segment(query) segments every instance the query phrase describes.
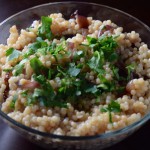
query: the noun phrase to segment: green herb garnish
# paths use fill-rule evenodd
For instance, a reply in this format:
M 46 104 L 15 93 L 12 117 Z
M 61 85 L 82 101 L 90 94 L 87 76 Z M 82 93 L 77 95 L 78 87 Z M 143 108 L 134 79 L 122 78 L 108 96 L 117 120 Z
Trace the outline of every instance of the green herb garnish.
M 22 59 L 24 60 L 20 61 L 21 62 L 14 67 L 15 68 L 15 72 L 14 75 L 16 76 L 20 75 L 23 71 L 24 65 L 28 60 L 29 59 Z
M 6 68 L 8 69 L 3 69 L 4 72 L 10 72 L 14 69 L 12 68 Z
M 27 97 L 28 95 L 28 90 L 24 90 L 21 94 L 23 97 Z
M 42 89 L 40 89 L 36 88 L 33 93 L 33 95 L 28 96 L 28 105 L 30 105 L 38 101 L 39 101 L 41 105 L 43 105 L 47 107 L 54 106 L 63 107 L 67 107 L 67 103 L 60 100 L 58 100 L 56 99 L 56 95 L 54 91 L 54 90 L 51 85 L 46 79 L 43 75 L 39 75 L 39 76 L 34 75 L 33 77 L 35 81 L 36 81 L 41 85 Z
M 6 56 L 8 56 L 12 54 L 15 49 L 13 48 L 8 48 L 10 49 L 6 50 Z
M 134 70 L 135 70 L 136 66 L 135 64 L 131 64 L 127 66 L 126 67 L 128 73 L 127 80 L 128 82 L 131 78 L 131 75 Z
M 75 77 L 79 74 L 81 69 L 77 68 L 78 67 L 74 64 L 76 63 L 70 63 L 69 65 L 68 74 L 73 77 Z
M 36 57 L 35 57 L 30 60 L 30 64 L 32 68 L 37 75 L 43 74 L 47 76 L 48 72 L 48 68 L 45 67 L 40 60 Z
M 10 61 L 11 61 L 18 58 L 21 54 L 21 52 L 13 48 L 11 48 L 6 51 L 7 60 Z
M 117 112 L 121 112 L 120 104 L 117 102 L 112 100 L 110 103 L 109 105 L 108 103 L 108 107 L 103 108 L 105 107 L 101 108 L 101 112 L 108 112 L 109 114 L 109 119 L 110 123 L 114 122 L 112 120 L 112 112 L 119 113 Z
M 100 71 L 101 73 L 103 69 L 104 72 L 104 69 L 102 67 L 104 63 L 104 55 L 102 51 L 101 52 L 95 51 L 92 58 L 88 61 L 88 64 L 91 69 L 99 73 Z
M 14 95 L 12 100 L 10 104 L 10 108 L 14 109 L 15 108 L 15 104 L 18 98 L 18 95 Z
M 118 57 L 116 52 L 115 51 L 118 45 L 117 42 L 116 42 L 114 37 L 110 36 L 101 36 L 100 38 L 96 39 L 97 38 L 87 37 L 88 42 L 90 47 L 95 51 L 103 52 L 103 53 L 105 60 L 109 60 L 112 61 L 118 59 L 115 57 Z
M 43 39 L 47 39 L 51 40 L 53 36 L 52 32 L 51 31 L 51 27 L 50 29 L 52 22 L 52 18 L 47 17 L 43 16 L 41 18 L 42 24 L 40 28 L 39 26 L 38 32 L 38 36 L 42 38 Z

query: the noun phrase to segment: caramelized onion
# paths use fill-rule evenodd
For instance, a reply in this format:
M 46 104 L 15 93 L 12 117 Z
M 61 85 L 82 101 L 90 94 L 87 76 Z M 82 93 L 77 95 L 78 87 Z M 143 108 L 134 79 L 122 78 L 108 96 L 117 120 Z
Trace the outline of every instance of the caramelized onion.
M 70 42 L 67 42 L 67 45 L 69 50 L 73 50 L 74 48 L 74 43 Z
M 132 80 L 127 84 L 126 89 L 126 91 L 130 93 L 132 90 L 135 90 L 135 85 Z
M 71 18 L 75 18 L 78 24 L 79 24 L 79 28 L 83 28 L 87 29 L 89 25 L 89 23 L 87 19 L 87 17 L 83 16 L 78 14 L 78 10 L 77 10 L 69 17 Z
M 9 82 L 8 81 L 12 75 L 12 74 L 13 73 L 10 72 L 6 73 L 4 80 L 4 82 L 6 86 L 6 87 L 3 93 L 3 100 L 5 101 L 7 99 L 9 91 Z
M 24 83 L 23 84 L 19 84 L 20 87 L 24 89 L 29 89 L 33 90 L 33 89 L 41 87 L 39 86 L 41 85 L 37 82 L 36 81 L 24 80 Z
M 70 59 L 72 60 L 73 59 L 74 49 L 74 43 L 70 42 L 67 43 L 68 49 L 69 51 L 70 49 L 71 54 Z
M 78 25 L 79 23 L 79 28 L 88 28 L 89 24 L 88 20 L 86 19 L 88 18 L 80 15 L 77 15 L 76 18 Z
M 99 37 L 103 34 L 105 33 L 103 32 L 110 31 L 112 33 L 114 29 L 111 25 L 105 25 L 104 28 L 100 29 L 98 33 L 98 37 Z

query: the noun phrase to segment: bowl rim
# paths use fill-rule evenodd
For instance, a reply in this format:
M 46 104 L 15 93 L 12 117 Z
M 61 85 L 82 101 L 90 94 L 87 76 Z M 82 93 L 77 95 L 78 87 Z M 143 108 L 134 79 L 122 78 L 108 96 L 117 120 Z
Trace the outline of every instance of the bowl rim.
M 136 128 L 137 126 L 137 128 L 144 124 L 145 123 L 149 120 L 150 120 L 150 112 L 149 112 L 141 119 L 140 120 L 133 123 L 132 124 L 118 130 L 112 131 L 109 132 L 96 135 L 88 136 L 76 136 L 58 135 L 50 133 L 42 132 L 24 125 L 18 122 L 11 118 L 6 114 L 2 111 L 1 110 L 1 105 L 0 107 L 0 116 L 3 120 L 8 121 L 12 124 L 28 132 L 30 132 L 30 134 L 34 134 L 39 135 L 45 137 L 46 137 L 63 140 L 79 141 L 80 140 L 93 140 L 99 138 L 103 139 L 124 133 L 129 130 L 135 127 Z M 0 27 L 1 26 L 8 21 L 14 17 L 25 12 L 41 7 L 50 5 L 63 4 L 85 4 L 99 6 L 104 7 L 111 10 L 116 11 L 133 19 L 139 23 L 143 26 L 148 30 L 150 31 L 150 28 L 144 23 L 135 17 L 123 11 L 106 5 L 89 2 L 70 1 L 69 1 L 66 1 L 62 2 L 54 2 L 46 3 L 31 7 L 23 10 L 10 16 L 0 23 Z

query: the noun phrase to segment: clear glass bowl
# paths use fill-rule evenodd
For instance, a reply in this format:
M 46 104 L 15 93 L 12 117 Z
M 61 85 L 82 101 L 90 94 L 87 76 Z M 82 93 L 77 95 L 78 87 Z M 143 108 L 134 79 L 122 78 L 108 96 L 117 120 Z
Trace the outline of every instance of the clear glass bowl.
M 143 41 L 150 47 L 150 31 L 149 27 L 137 19 L 130 15 L 121 11 L 107 6 L 90 3 L 78 2 L 58 2 L 54 3 L 51 3 L 37 6 L 20 12 L 3 21 L 0 25 L 0 43 L 6 44 L 6 40 L 9 35 L 9 29 L 12 25 L 16 24 L 19 29 L 29 27 L 33 20 L 40 19 L 41 16 L 59 12 L 63 14 L 65 18 L 69 18 L 72 13 L 76 10 L 79 10 L 80 14 L 87 16 L 91 16 L 95 19 L 104 20 L 109 19 L 116 23 L 118 26 L 122 26 L 126 32 L 134 30 L 139 33 Z M 4 113 L 0 111 L 1 118 L 13 128 L 30 141 L 47 149 L 57 148 L 58 149 L 95 149 L 102 149 L 112 145 L 122 140 L 130 135 L 138 129 L 147 121 L 150 119 L 150 113 L 149 113 L 139 121 L 131 125 L 119 130 L 112 132 L 98 135 L 94 136 L 79 137 L 65 136 L 60 136 L 52 134 L 46 133 L 41 132 L 30 128 L 19 123 L 15 121 L 9 117 Z

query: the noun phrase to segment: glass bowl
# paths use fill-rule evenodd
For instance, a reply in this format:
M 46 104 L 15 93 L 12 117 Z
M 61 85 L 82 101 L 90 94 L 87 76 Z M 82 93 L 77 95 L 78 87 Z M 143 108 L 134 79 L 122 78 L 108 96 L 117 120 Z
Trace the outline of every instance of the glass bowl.
M 41 16 L 59 12 L 63 14 L 65 18 L 69 18 L 72 13 L 77 9 L 81 15 L 91 16 L 95 19 L 103 20 L 110 19 L 119 26 L 122 26 L 126 32 L 131 31 L 135 31 L 139 33 L 143 41 L 150 47 L 150 31 L 149 27 L 137 19 L 130 15 L 121 11 L 107 6 L 90 3 L 80 2 L 57 2 L 55 3 L 50 3 L 37 6 L 20 12 L 12 16 L 0 23 L 0 43 L 6 44 L 6 40 L 9 35 L 9 29 L 11 26 L 16 24 L 19 29 L 29 27 L 33 20 L 40 19 Z M 41 132 L 28 127 L 13 120 L 0 110 L 0 115 L 3 120 L 16 130 L 22 135 L 29 140 L 34 143 L 41 146 L 46 149 L 53 149 L 51 148 L 64 149 L 102 149 L 112 145 L 122 140 L 130 135 L 138 129 L 147 121 L 150 119 L 150 113 L 146 114 L 141 120 L 130 125 L 122 129 L 113 132 L 101 134 L 100 135 L 92 136 L 77 137 L 69 136 L 62 136 Z

